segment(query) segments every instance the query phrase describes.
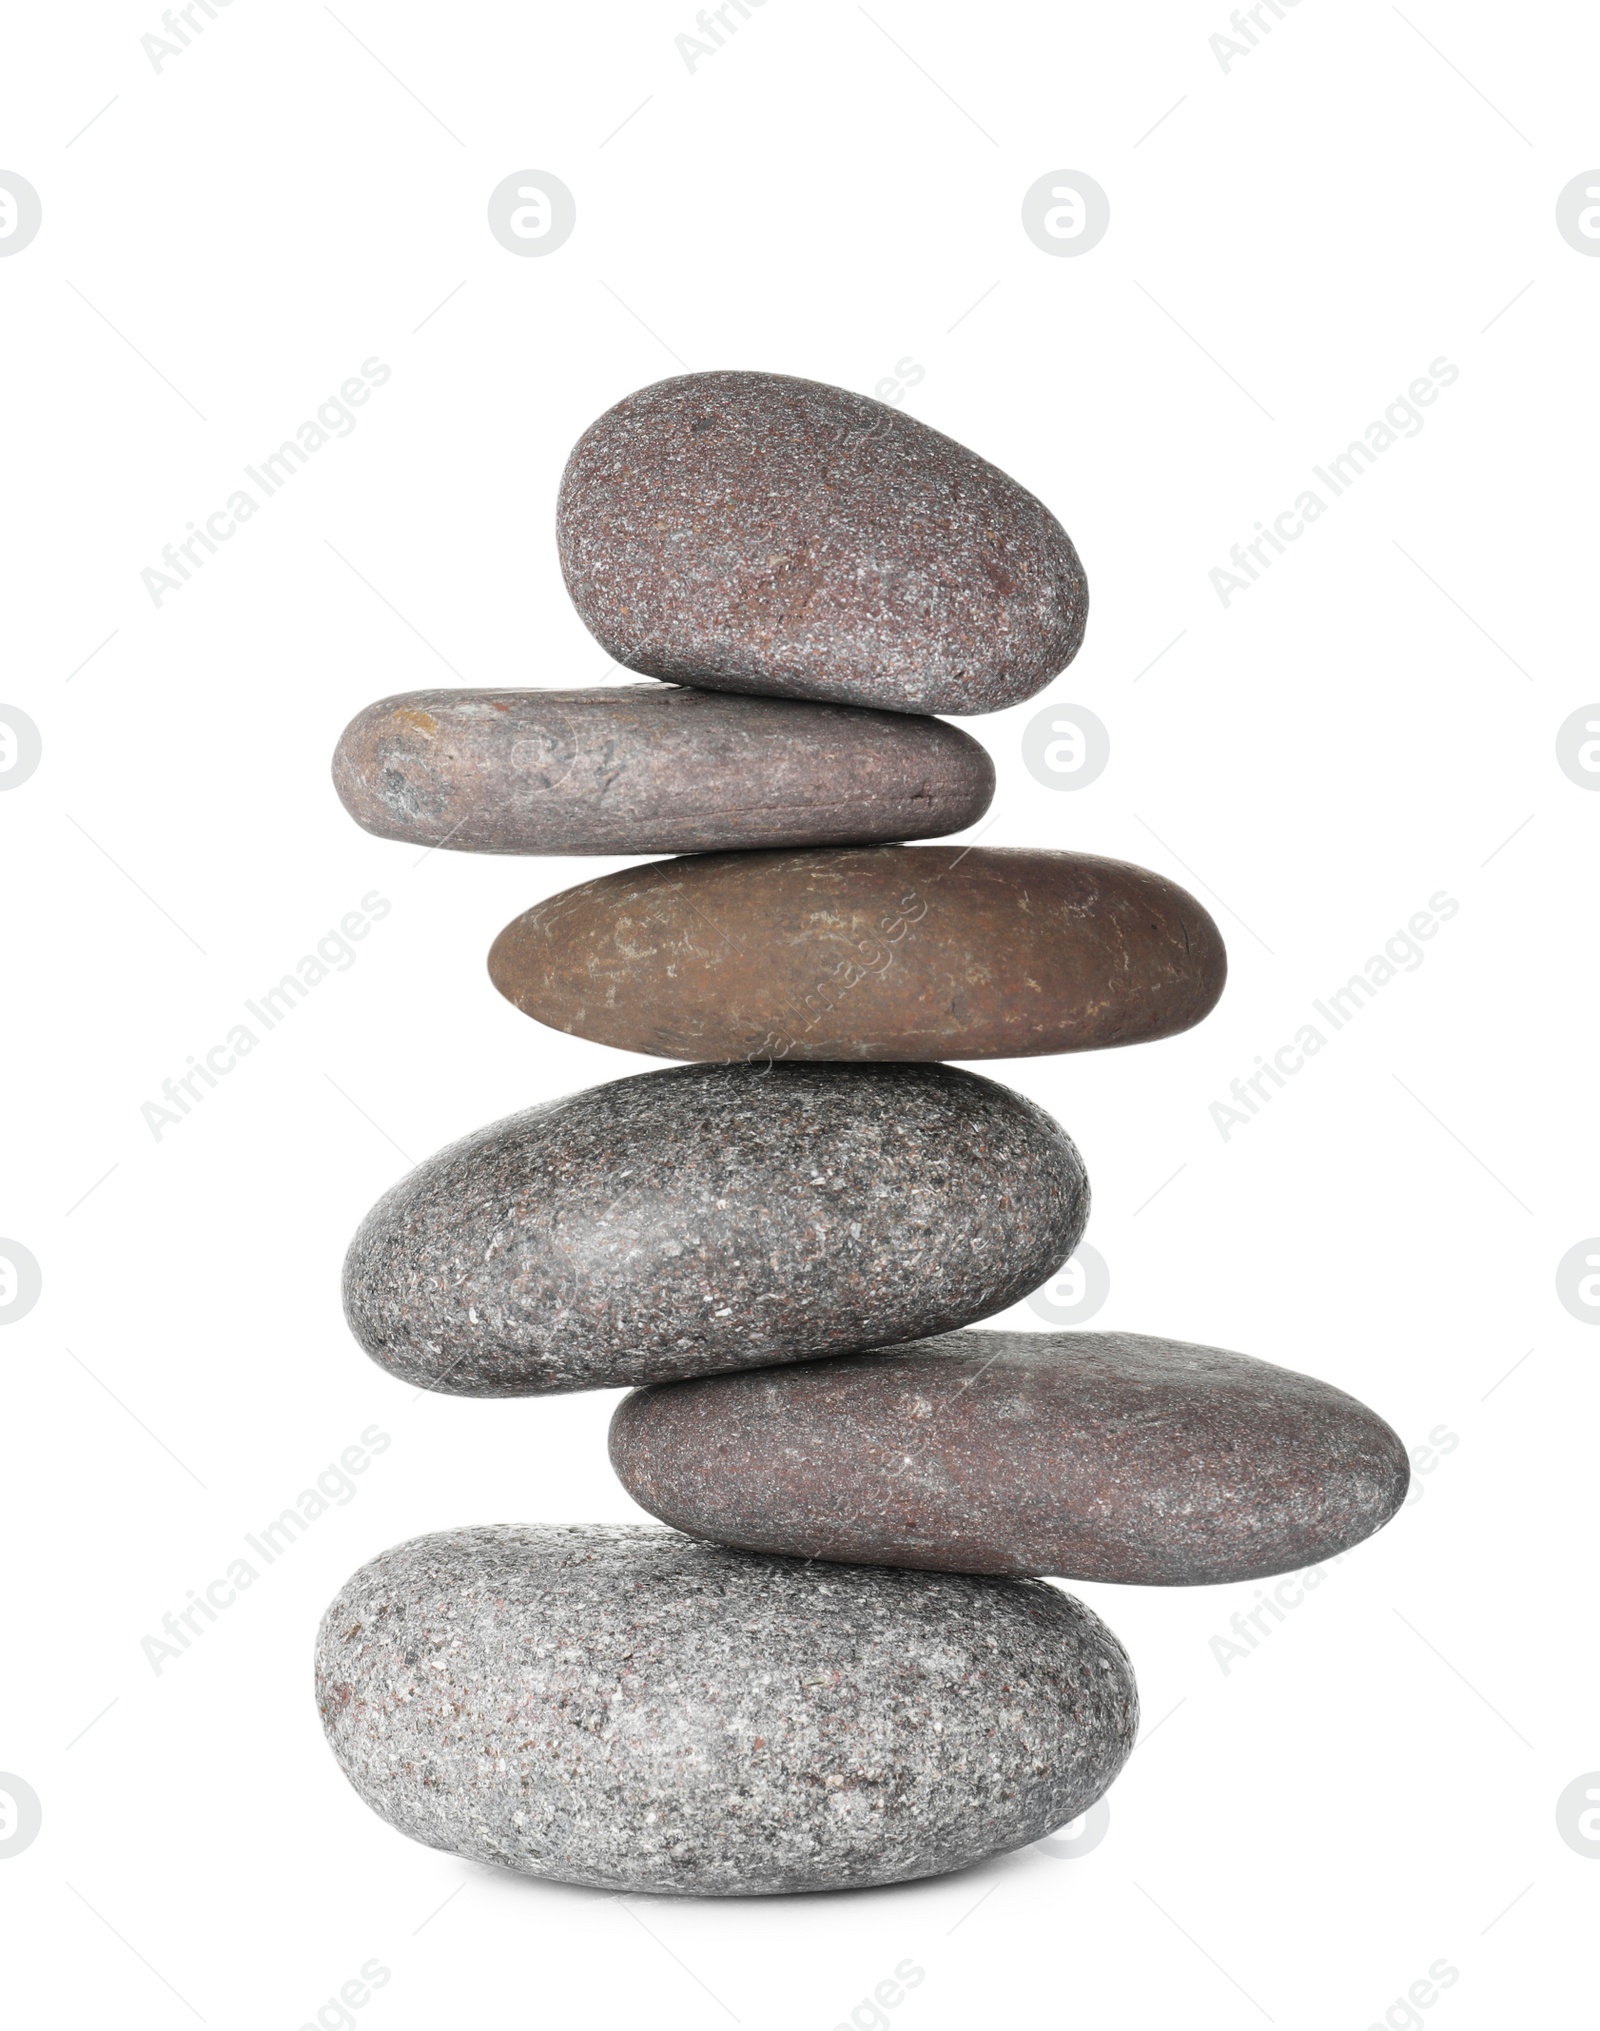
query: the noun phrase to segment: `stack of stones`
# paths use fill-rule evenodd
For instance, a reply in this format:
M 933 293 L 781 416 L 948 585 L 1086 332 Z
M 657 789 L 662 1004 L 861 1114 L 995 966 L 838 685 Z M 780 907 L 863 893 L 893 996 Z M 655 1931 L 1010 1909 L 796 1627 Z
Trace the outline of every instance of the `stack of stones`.
M 987 713 L 1031 697 L 1072 659 L 1084 631 L 1087 585 L 1068 535 L 1038 501 L 986 461 L 897 411 L 828 386 L 760 373 L 690 374 L 641 390 L 598 419 L 571 454 L 558 505 L 560 558 L 577 611 L 610 655 L 654 683 L 573 691 L 424 691 L 375 703 L 345 731 L 334 765 L 340 797 L 368 831 L 413 844 L 512 854 L 669 855 L 564 891 L 509 924 L 488 958 L 494 984 L 526 1015 L 567 1033 L 685 1064 L 600 1085 L 479 1130 L 417 1168 L 371 1211 L 346 1262 L 346 1314 L 359 1343 L 395 1377 L 430 1389 L 491 1398 L 630 1385 L 611 1426 L 612 1463 L 633 1498 L 672 1528 L 503 1525 L 446 1530 L 388 1550 L 352 1576 L 324 1618 L 317 1654 L 319 1705 L 334 1754 L 366 1803 L 417 1841 L 543 1878 L 628 1891 L 745 1895 L 873 1885 L 929 1876 L 1035 1840 L 1087 1810 L 1132 1748 L 1138 1704 L 1128 1657 L 1101 1620 L 1042 1576 L 1166 1586 L 1265 1578 L 1347 1550 L 1394 1514 L 1408 1484 L 1405 1449 L 1383 1420 L 1332 1386 L 1239 1354 L 1127 1333 L 971 1331 L 1054 1276 L 1082 1236 L 1090 1192 L 1074 1143 L 1036 1104 L 951 1064 L 1154 1041 L 1201 1021 L 1222 991 L 1226 957 L 1216 925 L 1192 896 L 1148 870 L 1076 853 L 905 845 L 972 826 L 994 792 L 988 755 L 935 713 Z

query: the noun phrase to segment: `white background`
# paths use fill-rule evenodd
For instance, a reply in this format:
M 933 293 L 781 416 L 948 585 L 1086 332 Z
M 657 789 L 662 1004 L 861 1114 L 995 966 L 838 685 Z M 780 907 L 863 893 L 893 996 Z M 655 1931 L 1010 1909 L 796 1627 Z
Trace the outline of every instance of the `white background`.
M 8 20 L 0 160 L 42 193 L 40 236 L 3 261 L 5 698 L 42 729 L 43 765 L 0 803 L 12 972 L 3 1233 L 43 1263 L 44 1298 L 2 1336 L 5 1665 L 0 1762 L 40 1794 L 43 1833 L 0 1867 L 6 2012 L 20 2025 L 300 2027 L 373 1957 L 391 1977 L 351 2019 L 376 2031 L 483 2023 L 791 2027 L 1049 2024 L 1495 2027 L 1566 2020 L 1585 1997 L 1597 1868 L 1557 1836 L 1557 1794 L 1598 1765 L 1589 1523 L 1600 1335 L 1557 1303 L 1556 1262 L 1600 1226 L 1594 1182 L 1594 845 L 1600 802 L 1556 768 L 1556 727 L 1595 698 L 1596 261 L 1558 237 L 1556 193 L 1599 160 L 1592 9 L 1303 0 L 1225 72 L 1222 2 L 1125 7 L 770 0 L 691 73 L 675 46 L 689 7 L 235 1 L 158 74 L 139 46 L 155 8 L 82 0 Z M 1210 1341 L 1312 1371 L 1362 1396 L 1417 1446 L 1451 1435 L 1411 1506 L 1225 1672 L 1212 1643 L 1255 1589 L 1082 1589 L 1136 1660 L 1148 1732 L 1110 1796 L 1109 1836 L 1078 1861 L 1034 1852 L 905 1889 L 736 1903 L 613 1898 L 498 1875 L 405 1842 L 358 1803 L 322 1743 L 309 1678 L 318 1613 L 348 1571 L 397 1539 L 467 1521 L 637 1519 L 604 1457 L 613 1392 L 514 1404 L 413 1397 L 365 1361 L 342 1327 L 336 1279 L 347 1236 L 407 1164 L 485 1120 L 649 1064 L 535 1027 L 490 989 L 483 955 L 505 920 L 606 863 L 429 856 L 361 834 L 334 800 L 326 766 L 344 721 L 376 695 L 444 683 L 574 685 L 616 676 L 565 600 L 551 530 L 559 471 L 579 430 L 626 391 L 684 366 L 782 369 L 871 393 L 904 360 L 925 369 L 904 402 L 1038 491 L 1072 531 L 1093 586 L 1087 645 L 1042 700 L 1087 706 L 1110 728 L 1111 766 L 1076 794 L 1036 784 L 1019 762 L 1030 706 L 974 722 L 1001 774 L 991 843 L 1084 848 L 1140 861 L 1194 887 L 1229 939 L 1230 987 L 1199 1031 L 1144 1050 L 987 1067 L 1055 1112 L 1085 1152 L 1113 1294 L 1095 1323 Z M 155 607 L 139 575 L 373 355 L 393 378 L 191 582 Z M 357 954 L 159 1141 L 139 1111 L 371 890 L 393 903 Z M 1225 1142 L 1207 1111 L 1441 888 L 1460 913 L 1329 1047 Z M 1207 575 L 1441 356 L 1460 378 L 1260 581 L 1224 608 Z M 140 1644 L 372 1423 L 393 1442 L 331 1512 L 158 1677 Z M 549 259 L 514 258 L 486 230 L 488 191 L 520 168 L 553 171 L 577 196 L 577 231 Z M 1021 231 L 1022 193 L 1055 168 L 1085 170 L 1110 193 L 1110 233 L 1082 258 L 1050 258 Z M 908 1958 L 923 1977 L 890 2012 L 862 2002 Z M 1442 1958 L 1458 1975 L 1421 2013 L 1397 2001 Z

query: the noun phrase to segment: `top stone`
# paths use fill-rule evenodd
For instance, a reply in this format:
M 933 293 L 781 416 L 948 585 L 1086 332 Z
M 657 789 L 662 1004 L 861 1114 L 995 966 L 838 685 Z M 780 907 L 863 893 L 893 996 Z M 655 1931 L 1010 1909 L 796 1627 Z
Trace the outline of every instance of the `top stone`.
M 710 689 L 823 700 L 921 714 L 990 713 L 1033 696 L 1071 661 L 1082 641 L 1088 604 L 1086 577 L 1068 535 L 1043 504 L 991 463 L 897 409 L 825 384 L 761 372 L 719 371 L 670 378 L 628 396 L 586 430 L 569 459 L 559 494 L 557 534 L 565 582 L 583 621 L 617 662 L 647 675 Z

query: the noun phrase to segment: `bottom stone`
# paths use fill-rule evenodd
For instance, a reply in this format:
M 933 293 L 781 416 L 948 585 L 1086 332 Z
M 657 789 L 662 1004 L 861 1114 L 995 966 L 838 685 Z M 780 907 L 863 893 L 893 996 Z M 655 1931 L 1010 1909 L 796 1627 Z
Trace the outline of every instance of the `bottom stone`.
M 350 1578 L 323 1618 L 315 1657 L 319 1711 L 336 1758 L 363 1801 L 398 1830 L 427 1845 L 546 1879 L 619 1891 L 736 1896 L 855 1888 L 928 1877 L 1025 1845 L 1082 1814 L 1110 1784 L 1133 1746 L 1139 1706 L 1130 1664 L 1115 1636 L 1081 1603 L 1043 1582 L 860 1566 L 828 1566 L 707 1546 L 665 1529 L 500 1525 L 433 1533 L 385 1551 Z

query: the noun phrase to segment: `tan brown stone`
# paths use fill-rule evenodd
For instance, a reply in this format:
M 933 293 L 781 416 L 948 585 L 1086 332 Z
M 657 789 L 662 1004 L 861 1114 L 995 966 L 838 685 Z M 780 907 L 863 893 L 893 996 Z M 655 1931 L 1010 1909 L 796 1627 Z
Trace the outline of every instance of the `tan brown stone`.
M 706 855 L 626 870 L 559 893 L 509 924 L 493 944 L 488 967 L 497 987 L 524 1012 L 555 1028 L 646 1055 L 693 1060 L 977 1060 L 1102 1048 L 1168 1037 L 1199 1022 L 1219 998 L 1227 966 L 1221 935 L 1206 910 L 1177 885 L 1136 865 L 1084 855 L 1019 849 L 885 846 L 850 849 Z

